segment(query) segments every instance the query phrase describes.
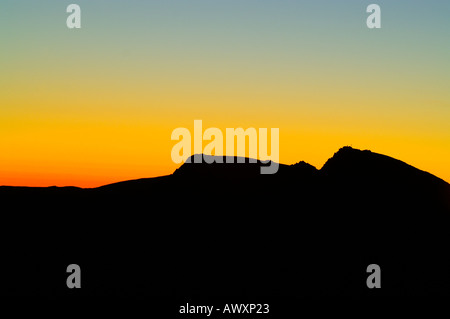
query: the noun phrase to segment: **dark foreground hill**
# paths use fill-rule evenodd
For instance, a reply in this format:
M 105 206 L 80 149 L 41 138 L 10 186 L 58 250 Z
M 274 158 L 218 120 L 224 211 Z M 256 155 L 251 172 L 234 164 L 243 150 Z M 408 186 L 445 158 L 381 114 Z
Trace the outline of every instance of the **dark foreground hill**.
M 304 162 L 293 165 L 280 165 L 278 173 L 273 175 L 259 175 L 260 162 L 227 164 L 186 163 L 169 176 L 116 183 L 94 189 L 56 188 L 0 187 L 2 239 L 2 275 L 1 294 L 31 294 L 55 296 L 68 294 L 142 296 L 248 296 L 395 295 L 449 295 L 450 279 L 449 237 L 450 185 L 438 178 L 387 156 L 345 147 L 340 150 L 319 170 Z M 75 291 L 66 287 L 66 267 L 73 263 L 80 265 L 82 272 L 82 288 Z M 382 289 L 368 289 L 366 284 L 368 264 L 377 264 L 381 267 Z

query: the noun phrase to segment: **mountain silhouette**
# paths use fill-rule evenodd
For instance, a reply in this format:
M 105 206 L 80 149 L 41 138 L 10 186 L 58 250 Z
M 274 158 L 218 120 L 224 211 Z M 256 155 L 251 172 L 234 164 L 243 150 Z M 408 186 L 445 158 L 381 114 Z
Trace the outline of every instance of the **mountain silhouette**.
M 195 154 L 171 175 L 121 182 L 90 189 L 71 187 L 32 188 L 28 187 L 0 187 L 0 200 L 2 207 L 2 274 L 9 274 L 0 287 L 0 294 L 62 295 L 177 296 L 296 296 L 447 295 L 450 282 L 448 249 L 449 235 L 447 220 L 450 213 L 450 185 L 441 179 L 393 158 L 372 152 L 343 147 L 319 170 L 305 162 L 289 165 L 280 164 L 278 172 L 272 175 L 260 175 L 261 166 L 271 164 L 246 158 L 233 158 L 234 163 L 226 163 L 227 158 Z M 67 266 L 73 263 L 80 265 L 82 272 L 82 289 L 69 290 L 66 286 Z M 382 289 L 367 289 L 367 267 L 370 263 L 381 266 Z

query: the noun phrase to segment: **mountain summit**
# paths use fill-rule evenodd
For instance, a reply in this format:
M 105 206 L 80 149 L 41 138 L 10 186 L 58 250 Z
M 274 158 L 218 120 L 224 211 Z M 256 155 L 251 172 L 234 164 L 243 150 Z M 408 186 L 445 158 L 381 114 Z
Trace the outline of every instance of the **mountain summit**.
M 320 171 L 324 174 L 331 176 L 349 176 L 353 175 L 362 178 L 382 179 L 387 176 L 399 179 L 404 178 L 410 181 L 415 180 L 419 183 L 424 182 L 432 182 L 444 184 L 448 184 L 442 180 L 428 173 L 418 169 L 401 161 L 388 156 L 372 152 L 369 150 L 361 150 L 355 149 L 349 146 L 345 146 L 335 153 L 332 158 L 328 159 Z

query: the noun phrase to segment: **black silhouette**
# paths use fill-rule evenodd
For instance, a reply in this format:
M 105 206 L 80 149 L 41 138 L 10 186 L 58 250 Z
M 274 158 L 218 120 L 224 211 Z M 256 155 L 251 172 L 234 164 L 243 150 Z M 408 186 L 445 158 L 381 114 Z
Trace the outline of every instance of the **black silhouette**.
M 0 294 L 62 295 L 177 296 L 306 296 L 339 295 L 359 296 L 374 295 L 448 295 L 450 290 L 449 230 L 447 220 L 450 213 L 450 185 L 437 177 L 384 155 L 343 147 L 319 170 L 304 162 L 293 165 L 280 165 L 278 173 L 273 175 L 259 175 L 260 162 L 227 164 L 186 163 L 169 176 L 121 182 L 93 189 L 70 187 L 29 188 L 25 187 L 0 187 L 2 238 L 2 279 Z M 69 290 L 66 286 L 66 267 L 73 263 L 80 264 L 82 271 L 82 289 Z M 382 289 L 368 289 L 366 285 L 366 267 L 372 263 L 380 265 L 382 272 Z

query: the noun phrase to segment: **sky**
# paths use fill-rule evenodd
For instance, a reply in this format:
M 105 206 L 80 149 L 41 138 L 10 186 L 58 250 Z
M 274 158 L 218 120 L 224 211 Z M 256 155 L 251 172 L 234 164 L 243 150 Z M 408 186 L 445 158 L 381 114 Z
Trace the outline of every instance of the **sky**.
M 347 145 L 392 156 L 450 182 L 450 1 L 420 1 L 410 0 L 384 1 L 225 0 L 109 1 L 92 0 L 50 1 L 0 0 L 0 185 L 94 187 L 123 180 L 171 174 L 179 165 L 171 160 L 171 149 L 177 142 L 170 139 L 174 128 L 185 127 L 193 131 L 194 120 L 203 120 L 203 127 L 232 128 L 280 128 L 280 162 L 289 165 L 303 160 L 319 168 L 341 147 Z M 71 2 L 81 6 L 81 29 L 68 29 L 66 8 Z M 374 2 L 381 7 L 381 29 L 368 29 L 366 7 Z

